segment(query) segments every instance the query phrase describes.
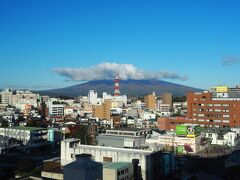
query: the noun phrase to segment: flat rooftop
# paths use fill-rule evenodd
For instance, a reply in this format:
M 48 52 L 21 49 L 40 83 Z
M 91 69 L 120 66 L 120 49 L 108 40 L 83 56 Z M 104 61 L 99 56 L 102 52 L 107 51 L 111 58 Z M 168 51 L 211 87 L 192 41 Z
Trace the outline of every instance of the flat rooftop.
M 109 129 L 106 131 L 136 131 L 134 132 L 146 130 L 148 129 L 145 129 L 133 128 L 127 127 L 121 127 L 119 128 Z
M 126 166 L 128 166 L 132 163 L 128 162 L 112 162 L 108 163 L 105 163 L 107 164 L 103 163 L 103 168 L 111 169 L 115 169 L 116 170 L 122 168 Z
M 15 127 L 10 127 L 10 129 L 24 130 L 31 131 L 36 131 L 45 130 L 49 130 L 46 128 L 32 127 L 31 127 L 17 126 Z

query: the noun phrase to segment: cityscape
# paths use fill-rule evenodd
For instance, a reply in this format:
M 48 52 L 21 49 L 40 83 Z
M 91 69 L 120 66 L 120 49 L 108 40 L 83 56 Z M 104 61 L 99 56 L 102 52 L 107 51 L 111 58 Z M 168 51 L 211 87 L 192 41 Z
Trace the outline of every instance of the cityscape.
M 0 1 L 0 54 L 1 63 L 0 80 L 0 179 L 39 180 L 198 180 L 206 179 L 217 180 L 240 180 L 240 108 L 239 53 L 240 27 L 238 22 L 240 17 L 240 3 L 236 1 L 215 1 L 210 2 L 174 1 L 169 2 L 155 1 L 91 1 L 28 1 Z

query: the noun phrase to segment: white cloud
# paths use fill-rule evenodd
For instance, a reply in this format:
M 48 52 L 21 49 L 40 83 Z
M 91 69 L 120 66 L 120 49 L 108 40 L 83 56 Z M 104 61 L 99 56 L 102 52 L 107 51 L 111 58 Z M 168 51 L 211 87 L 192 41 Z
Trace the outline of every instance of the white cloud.
M 137 80 L 156 79 L 172 79 L 185 80 L 189 79 L 185 76 L 182 76 L 174 72 L 168 71 L 164 71 L 150 72 L 139 69 L 134 66 L 135 65 L 129 64 L 128 64 L 106 63 L 103 63 L 85 68 L 56 68 L 52 71 L 71 80 L 80 81 L 98 80 L 102 80 L 113 79 L 116 74 L 118 74 L 120 78 L 120 79 L 124 80 L 131 79 Z

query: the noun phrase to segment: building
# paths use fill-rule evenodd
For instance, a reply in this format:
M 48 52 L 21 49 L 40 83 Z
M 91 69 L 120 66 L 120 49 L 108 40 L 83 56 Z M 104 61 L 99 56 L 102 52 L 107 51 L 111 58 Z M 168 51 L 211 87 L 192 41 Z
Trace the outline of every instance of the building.
M 25 127 L 17 126 L 19 127 L 1 128 L 0 129 L 0 135 L 4 137 L 8 137 L 17 139 L 18 140 L 22 141 L 23 145 L 25 145 L 31 147 L 38 147 L 43 146 L 48 144 L 48 129 L 42 128 L 29 127 Z
M 150 130 L 146 130 L 134 128 L 115 128 L 117 129 L 107 130 L 106 129 L 106 133 L 102 134 L 99 134 L 99 136 L 97 136 L 97 139 L 98 145 L 111 147 L 124 148 L 141 148 L 145 143 L 145 138 L 150 135 Z
M 96 91 L 94 90 L 89 90 L 88 95 L 88 102 L 92 104 L 93 105 L 97 105 L 98 103 L 98 95 Z
M 207 128 L 203 131 L 205 131 L 206 138 L 208 138 L 209 139 L 211 144 L 230 146 L 229 147 L 237 146 L 239 143 L 239 133 L 233 129 L 232 130 L 227 128 Z
M 168 104 L 171 109 L 172 107 L 172 103 L 173 105 L 172 100 L 172 94 L 170 93 L 165 93 L 163 94 L 162 95 L 162 104 Z
M 103 95 L 103 102 L 106 100 L 111 100 L 109 101 L 115 102 L 117 103 L 117 107 L 122 107 L 127 105 L 127 96 L 125 95 L 120 95 L 120 94 L 117 96 L 113 96 L 110 94 L 105 93 L 107 92 L 103 92 L 102 97 Z
M 191 137 L 187 136 L 187 134 L 184 136 L 180 136 L 173 133 L 169 133 L 171 134 L 162 134 L 156 137 L 153 137 L 146 139 L 146 144 L 151 145 L 152 145 L 152 148 L 156 148 L 159 150 L 166 149 L 164 150 L 170 151 L 174 151 L 178 153 L 196 153 L 205 149 L 206 149 L 207 145 L 207 142 L 205 136 L 201 134 L 201 135 L 193 137 Z
M 227 89 L 228 88 L 218 87 L 212 92 L 205 91 L 201 93 L 188 93 L 187 100 L 187 117 L 193 121 L 195 125 L 196 124 L 201 124 L 202 126 L 211 127 L 240 127 L 240 96 L 236 98 L 237 94 L 233 95 L 231 95 L 233 90 L 232 89 L 230 94 Z
M 49 116 L 53 117 L 55 116 L 59 116 L 63 117 L 64 115 L 64 110 L 65 104 L 58 103 L 53 101 L 52 103 L 49 103 L 49 108 L 48 106 L 49 110 Z
M 3 104 L 14 105 L 15 103 L 14 93 L 16 93 L 11 89 L 5 89 L 4 91 L 0 92 L 1 98 L 1 103 Z
M 147 180 L 149 179 L 153 180 L 157 180 L 161 178 L 164 174 L 163 169 L 164 165 L 163 162 L 163 155 L 160 150 L 155 152 L 151 151 L 141 150 L 136 149 L 118 148 L 99 146 L 82 145 L 80 144 L 80 140 L 76 139 L 66 139 L 61 142 L 61 165 L 63 166 L 72 162 L 75 161 L 75 155 L 84 153 L 85 154 L 91 154 L 93 159 L 98 162 L 132 162 L 132 160 L 137 159 L 139 160 L 139 165 L 141 166 L 140 171 L 143 180 Z
M 111 109 L 111 101 L 107 100 L 106 99 L 102 105 L 95 105 L 93 108 L 93 117 L 100 118 L 98 119 L 103 119 L 110 120 L 111 112 L 110 113 Z
M 156 99 L 154 94 L 149 94 L 151 95 L 148 95 L 144 97 L 144 101 L 146 105 L 146 109 L 147 108 L 151 110 L 155 110 L 156 108 Z
M 99 163 L 92 160 L 90 154 L 78 154 L 80 155 L 75 155 L 75 159 L 77 160 L 68 164 L 63 167 L 64 179 L 65 180 L 102 180 L 103 178 L 103 167 L 102 163 Z
M 133 179 L 133 164 L 129 162 L 112 162 L 108 163 L 103 163 L 103 179 L 106 180 L 129 180 Z

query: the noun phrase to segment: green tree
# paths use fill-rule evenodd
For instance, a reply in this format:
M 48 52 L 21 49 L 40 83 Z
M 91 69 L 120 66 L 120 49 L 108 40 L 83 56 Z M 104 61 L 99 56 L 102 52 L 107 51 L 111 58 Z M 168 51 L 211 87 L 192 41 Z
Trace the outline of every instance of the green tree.
M 25 172 L 32 170 L 30 169 L 33 169 L 33 163 L 31 159 L 29 158 L 24 158 L 26 159 L 22 159 L 18 161 L 17 168 L 22 171 L 26 171 Z
M 4 120 L 3 120 L 1 124 L 1 127 L 8 127 L 9 125 L 8 121 Z

